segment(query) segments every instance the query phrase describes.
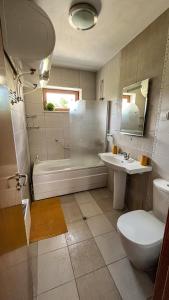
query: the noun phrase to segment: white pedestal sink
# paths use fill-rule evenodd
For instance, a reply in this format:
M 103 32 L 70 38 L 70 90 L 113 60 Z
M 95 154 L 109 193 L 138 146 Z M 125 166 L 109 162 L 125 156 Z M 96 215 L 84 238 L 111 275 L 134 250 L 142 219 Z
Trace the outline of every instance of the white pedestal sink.
M 115 155 L 110 152 L 106 153 L 99 153 L 100 158 L 104 163 L 106 165 L 114 171 L 114 194 L 113 205 L 114 209 L 123 209 L 124 207 L 125 196 L 126 186 L 126 180 L 127 174 L 141 174 L 143 173 L 152 171 L 152 167 L 150 166 L 142 166 L 139 161 L 137 161 L 131 158 L 129 160 L 125 160 L 123 156 L 119 154 Z

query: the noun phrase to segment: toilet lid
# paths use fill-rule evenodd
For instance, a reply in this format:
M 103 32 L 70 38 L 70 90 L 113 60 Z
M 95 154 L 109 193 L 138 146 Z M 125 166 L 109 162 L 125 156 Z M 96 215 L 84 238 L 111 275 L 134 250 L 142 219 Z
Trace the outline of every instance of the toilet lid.
M 143 245 L 151 245 L 159 243 L 162 241 L 164 233 L 165 224 L 163 223 L 159 220 L 152 214 L 143 210 L 137 210 L 125 214 L 121 216 L 118 220 L 117 225 L 118 230 L 128 239 L 136 243 Z

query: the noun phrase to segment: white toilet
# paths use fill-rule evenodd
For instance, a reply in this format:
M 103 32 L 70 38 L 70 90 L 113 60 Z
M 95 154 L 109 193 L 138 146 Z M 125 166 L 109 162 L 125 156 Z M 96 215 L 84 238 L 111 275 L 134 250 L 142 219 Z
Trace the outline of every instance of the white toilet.
M 125 250 L 128 257 L 135 267 L 139 269 L 146 270 L 150 269 L 157 261 L 159 256 L 163 238 L 164 233 L 165 223 L 167 216 L 169 205 L 169 182 L 165 180 L 161 179 L 157 179 L 153 181 L 153 212 L 147 212 L 143 210 L 138 210 L 127 213 L 119 217 L 117 224 L 117 228 L 120 234 L 123 246 Z

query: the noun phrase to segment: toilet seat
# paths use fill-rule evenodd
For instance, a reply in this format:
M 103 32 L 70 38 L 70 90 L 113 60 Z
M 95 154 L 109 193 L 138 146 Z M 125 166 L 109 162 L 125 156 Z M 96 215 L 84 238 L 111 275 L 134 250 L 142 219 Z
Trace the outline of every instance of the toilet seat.
M 165 224 L 163 223 L 155 217 L 152 213 L 144 211 L 145 210 L 135 210 L 137 211 L 132 211 L 123 215 L 119 217 L 117 224 L 118 231 L 125 237 L 132 242 L 142 246 L 147 247 L 154 246 L 158 244 L 161 244 L 163 238 L 164 232 Z

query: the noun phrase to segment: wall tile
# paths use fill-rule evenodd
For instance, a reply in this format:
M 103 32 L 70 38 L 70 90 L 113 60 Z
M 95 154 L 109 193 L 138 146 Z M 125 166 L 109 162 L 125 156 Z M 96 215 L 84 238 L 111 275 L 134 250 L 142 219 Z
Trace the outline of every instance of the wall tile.
M 44 113 L 38 114 L 40 113 L 37 113 L 35 118 L 31 118 L 32 120 L 32 124 L 33 122 L 32 126 L 36 126 L 34 127 L 38 126 L 42 128 L 45 128 L 45 118 Z
M 45 128 L 41 128 L 37 129 L 30 129 L 28 133 L 29 139 L 30 146 L 31 145 L 36 145 L 40 147 L 41 147 L 45 146 L 46 130 Z
M 152 206 L 152 196 L 151 187 L 154 176 L 166 175 L 165 166 L 160 166 L 158 171 L 158 165 L 162 159 L 162 155 L 165 159 L 168 146 L 168 125 L 161 120 L 158 124 L 158 117 L 162 118 L 163 112 L 169 110 L 169 54 L 165 56 L 167 37 L 169 14 L 169 10 L 168 10 L 156 20 L 124 48 L 121 50 L 120 67 L 120 72 L 119 81 L 117 85 L 119 87 L 116 91 L 113 98 L 111 109 L 110 132 L 113 133 L 115 143 L 124 151 L 131 153 L 131 156 L 136 159 L 142 154 L 144 154 L 153 159 L 153 171 L 152 178 L 148 180 L 148 185 L 143 183 L 145 190 L 139 188 L 139 198 L 137 202 L 137 186 L 139 183 L 139 177 L 135 178 L 131 175 L 130 182 L 130 189 L 136 192 L 134 193 L 130 192 L 127 201 L 131 209 L 144 207 L 149 208 Z M 120 135 L 121 112 L 121 92 L 123 87 L 132 84 L 137 81 L 145 79 L 146 78 L 151 78 L 148 102 L 148 107 L 146 120 L 145 133 L 144 137 L 133 137 L 121 134 Z M 110 61 L 98 72 L 96 85 L 99 89 L 99 80 L 105 76 L 106 71 L 109 68 L 111 81 L 117 82 L 118 72 L 116 77 L 116 63 L 115 65 L 116 58 L 115 57 Z M 159 125 L 159 132 L 157 136 L 157 147 L 154 146 L 154 138 L 157 132 L 158 125 Z M 111 150 L 111 143 L 109 143 L 109 150 Z M 160 92 L 162 97 L 162 103 L 161 103 Z M 107 84 L 109 85 L 109 79 Z
M 169 88 L 168 90 L 169 84 L 169 33 L 168 31 L 168 35 L 165 56 L 163 70 L 163 72 L 160 95 L 160 104 L 158 110 L 158 117 L 154 147 L 153 152 L 153 172 L 155 177 L 161 177 L 165 179 L 169 180 L 169 165 L 168 160 L 169 138 L 169 122 L 166 118 L 166 113 L 168 112 L 169 108 Z
M 43 107 L 42 103 L 29 103 L 29 105 L 27 105 L 26 110 L 26 114 L 30 115 L 34 115 L 39 113 L 43 113 Z
M 147 78 L 152 78 L 156 77 L 156 76 L 160 78 L 159 76 L 162 71 L 164 58 L 168 27 L 168 13 L 164 13 L 164 14 L 152 23 L 144 32 L 144 34 L 140 34 L 137 39 L 138 39 L 139 50 L 138 55 L 139 53 L 138 60 L 138 78 L 139 80 Z
M 82 98 L 85 100 L 95 100 L 96 98 L 96 73 L 94 72 L 84 71 L 80 71 L 80 87 L 82 90 Z
M 61 113 L 45 113 L 45 127 L 48 128 L 63 128 L 64 124 L 64 115 Z
M 58 139 L 57 137 L 58 141 L 56 143 L 55 138 L 55 134 L 54 136 L 50 135 L 50 136 L 46 138 L 47 152 L 47 156 L 49 160 L 52 159 L 63 159 L 64 157 L 64 140 L 62 139 Z
M 137 81 L 138 62 L 138 44 L 137 39 L 135 39 L 122 50 L 121 63 L 120 85 L 122 88 L 131 84 L 132 84 Z
M 162 104 L 161 109 L 164 110 L 169 110 L 169 86 L 167 88 L 166 86 L 163 90 L 162 88 L 161 94 L 162 98 Z M 168 82 L 169 84 L 169 79 Z
M 39 126 L 39 129 L 29 129 L 29 143 L 31 155 L 31 161 L 33 161 L 38 154 L 40 160 L 51 159 L 57 159 L 70 157 L 70 124 L 69 113 L 65 112 L 58 112 L 60 113 L 52 112 L 44 112 L 42 91 L 43 90 L 39 89 L 33 93 L 26 95 L 25 98 L 26 114 L 36 116 L 33 118 L 27 118 L 27 126 L 30 127 Z M 96 73 L 94 72 L 83 71 L 58 67 L 52 67 L 49 85 L 67 87 L 82 88 L 86 99 L 89 100 L 95 100 Z M 58 142 L 54 142 L 57 138 Z
M 50 81 L 49 80 L 49 85 L 52 85 L 62 87 L 79 87 L 80 85 L 80 77 L 79 70 L 72 69 L 66 68 L 57 67 L 53 67 L 51 70 Z
M 43 102 L 42 91 L 43 90 L 39 89 L 33 93 L 26 95 L 25 96 L 25 106 L 26 114 L 33 114 L 42 113 L 44 111 Z
M 30 152 L 31 158 L 31 163 L 33 163 L 36 159 L 36 158 L 38 154 L 38 159 L 42 161 L 48 160 L 47 159 L 47 150 L 42 148 L 43 147 L 35 147 L 31 146 Z

